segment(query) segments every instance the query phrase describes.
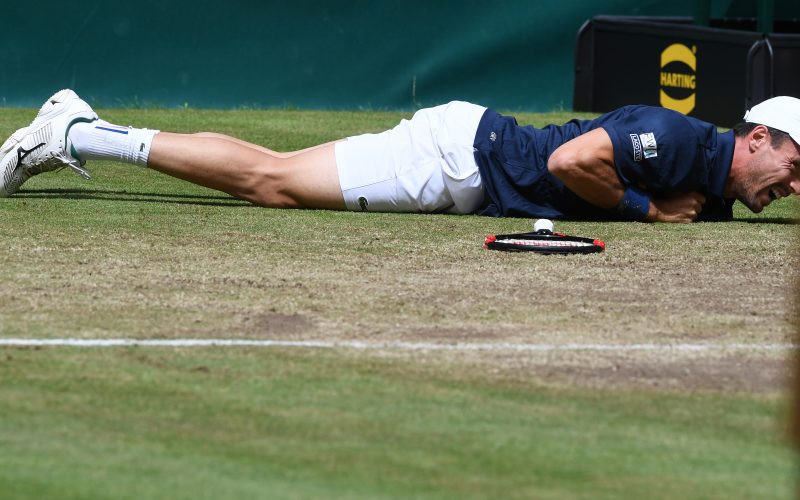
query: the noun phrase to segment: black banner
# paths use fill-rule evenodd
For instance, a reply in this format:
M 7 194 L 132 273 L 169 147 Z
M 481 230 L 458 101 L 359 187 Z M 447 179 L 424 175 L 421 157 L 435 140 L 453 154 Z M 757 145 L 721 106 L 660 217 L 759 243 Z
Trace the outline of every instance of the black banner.
M 579 32 L 576 56 L 574 107 L 578 111 L 606 112 L 627 104 L 646 104 L 666 107 L 728 128 L 742 120 L 746 108 L 775 95 L 800 95 L 796 68 L 800 67 L 800 35 L 790 34 L 766 35 L 754 32 L 693 26 L 690 18 L 640 18 L 599 16 L 586 23 Z

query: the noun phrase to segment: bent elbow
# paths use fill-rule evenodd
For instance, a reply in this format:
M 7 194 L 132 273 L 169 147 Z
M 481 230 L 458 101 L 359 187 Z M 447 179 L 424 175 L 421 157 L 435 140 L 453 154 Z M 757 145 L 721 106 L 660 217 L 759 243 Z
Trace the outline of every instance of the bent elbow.
M 548 159 L 547 166 L 548 171 L 553 175 L 559 178 L 562 178 L 570 172 L 574 168 L 576 161 L 575 155 L 566 151 L 562 148 L 558 148 Z

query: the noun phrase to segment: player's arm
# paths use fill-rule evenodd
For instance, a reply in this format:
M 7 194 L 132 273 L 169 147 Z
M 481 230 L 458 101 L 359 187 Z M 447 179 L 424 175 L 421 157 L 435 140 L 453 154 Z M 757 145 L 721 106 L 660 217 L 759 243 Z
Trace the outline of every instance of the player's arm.
M 706 199 L 700 193 L 689 193 L 666 199 L 656 199 L 637 189 L 628 187 L 623 184 L 615 169 L 613 144 L 607 132 L 600 127 L 573 139 L 560 146 L 551 156 L 548 161 L 548 171 L 559 179 L 573 192 L 590 203 L 607 210 L 616 211 L 633 219 L 669 222 L 690 222 L 696 219 Z M 636 210 L 630 209 L 631 205 L 641 207 L 642 218 L 631 215 Z

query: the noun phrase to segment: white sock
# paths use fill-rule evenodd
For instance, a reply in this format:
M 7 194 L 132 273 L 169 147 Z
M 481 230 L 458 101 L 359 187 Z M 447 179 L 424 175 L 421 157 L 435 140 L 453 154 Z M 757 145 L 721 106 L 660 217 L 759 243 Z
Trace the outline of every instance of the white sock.
M 97 120 L 90 123 L 76 123 L 69 129 L 68 138 L 80 160 L 109 160 L 146 166 L 153 138 L 159 131 L 148 129 L 140 129 L 129 127 L 123 127 L 111 124 L 103 120 Z

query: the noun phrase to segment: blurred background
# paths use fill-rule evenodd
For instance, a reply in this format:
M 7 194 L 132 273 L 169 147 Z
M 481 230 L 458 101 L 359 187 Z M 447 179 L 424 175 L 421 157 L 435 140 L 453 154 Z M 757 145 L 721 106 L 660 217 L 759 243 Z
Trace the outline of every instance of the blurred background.
M 4 28 L 0 33 L 0 105 L 38 107 L 44 97 L 63 87 L 71 87 L 96 106 L 233 108 L 414 109 L 458 98 L 505 110 L 548 111 L 573 108 L 576 37 L 581 26 L 594 15 L 685 16 L 704 26 L 722 18 L 754 30 L 760 2 L 729 0 L 478 0 L 375 2 L 365 0 L 331 1 L 298 0 L 291 2 L 244 0 L 141 0 L 136 2 L 78 1 L 68 5 L 54 0 L 29 1 L 4 6 Z M 776 0 L 768 2 L 777 19 L 800 18 L 800 1 Z M 631 61 L 630 70 L 635 73 L 637 61 Z

